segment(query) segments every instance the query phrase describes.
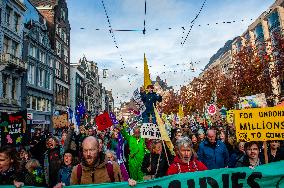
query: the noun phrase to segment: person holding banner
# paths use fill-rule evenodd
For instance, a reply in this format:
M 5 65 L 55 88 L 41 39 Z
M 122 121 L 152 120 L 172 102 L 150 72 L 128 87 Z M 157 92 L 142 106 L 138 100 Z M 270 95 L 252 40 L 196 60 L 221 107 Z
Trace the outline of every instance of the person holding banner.
M 134 132 L 133 136 L 129 135 L 126 131 L 124 127 L 121 132 L 126 141 L 129 143 L 129 148 L 130 152 L 129 157 L 129 172 L 130 178 L 131 178 L 137 181 L 143 181 L 144 175 L 144 174 L 141 169 L 143 160 L 146 153 L 148 153 L 148 151 L 146 146 L 145 139 L 140 137 L 140 127 L 135 127 L 133 132 Z
M 260 150 L 258 142 L 253 141 L 251 142 L 246 142 L 244 146 L 246 155 L 245 155 L 237 161 L 236 166 L 237 167 L 246 167 L 255 168 L 257 166 L 264 164 L 263 158 L 260 157 Z
M 146 175 L 145 177 L 144 175 L 144 180 L 148 180 L 151 179 L 165 176 L 168 168 L 169 166 L 168 161 L 169 159 L 169 163 L 171 163 L 173 158 L 170 152 L 163 149 L 162 142 L 161 140 L 152 140 L 151 147 L 151 153 L 147 153 L 144 158 L 142 165 L 142 170 Z M 166 151 L 167 153 L 167 154 L 165 153 Z
M 176 145 L 177 154 L 178 154 L 174 159 L 173 163 L 170 166 L 167 171 L 167 175 L 170 175 L 182 173 L 200 171 L 207 170 L 208 168 L 201 162 L 197 160 L 194 156 L 194 152 L 192 146 L 191 140 L 187 137 L 183 137 L 179 139 L 178 138 Z

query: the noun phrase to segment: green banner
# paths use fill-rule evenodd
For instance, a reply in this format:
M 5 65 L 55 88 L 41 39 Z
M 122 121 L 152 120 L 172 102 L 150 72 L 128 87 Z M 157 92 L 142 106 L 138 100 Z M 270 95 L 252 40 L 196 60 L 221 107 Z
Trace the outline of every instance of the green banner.
M 251 188 L 284 188 L 284 161 L 277 162 L 268 164 L 257 167 L 255 169 L 251 169 L 247 167 L 237 168 L 227 168 L 212 170 L 190 173 L 186 173 L 174 175 L 156 179 L 138 183 L 134 188 L 212 188 Z M 118 183 L 110 183 L 95 185 L 80 185 L 68 186 L 71 188 L 89 188 L 93 187 L 102 188 L 111 188 L 115 187 L 122 188 L 129 188 L 128 183 L 126 182 L 120 182 Z

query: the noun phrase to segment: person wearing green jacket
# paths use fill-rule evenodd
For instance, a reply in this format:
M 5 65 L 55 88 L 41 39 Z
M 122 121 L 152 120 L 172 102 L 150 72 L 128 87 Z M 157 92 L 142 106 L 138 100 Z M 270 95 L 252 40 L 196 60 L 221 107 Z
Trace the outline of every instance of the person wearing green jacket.
M 124 127 L 121 132 L 125 140 L 127 140 L 129 144 L 130 153 L 129 156 L 129 170 L 130 178 L 131 178 L 137 181 L 143 181 L 144 174 L 141 169 L 143 160 L 145 155 L 145 154 L 149 152 L 146 147 L 145 140 L 144 138 L 141 138 L 140 133 L 140 127 L 135 127 L 134 129 L 134 133 L 131 137 L 128 132 L 127 133 Z

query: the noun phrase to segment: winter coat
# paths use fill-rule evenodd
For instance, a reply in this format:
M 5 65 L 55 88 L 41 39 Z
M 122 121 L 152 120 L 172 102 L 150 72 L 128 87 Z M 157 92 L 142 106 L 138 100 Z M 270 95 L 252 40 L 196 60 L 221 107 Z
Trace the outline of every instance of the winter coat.
M 249 159 L 247 155 L 242 155 L 244 156 L 240 158 L 236 163 L 235 167 L 247 167 L 251 166 Z M 257 166 L 264 164 L 264 162 L 263 158 L 259 158 L 259 164 Z
M 274 162 L 276 162 L 284 159 L 284 151 L 282 149 L 278 149 L 276 153 L 276 156 L 274 156 L 271 154 L 271 150 L 269 148 L 268 153 L 268 161 L 269 163 Z M 264 158 L 264 156 L 261 157 Z
M 58 182 L 57 177 L 58 179 L 58 172 L 60 168 L 62 159 L 61 157 L 62 157 L 60 153 L 60 147 L 57 147 L 50 150 L 47 150 L 45 154 L 44 153 L 45 158 L 44 163 L 45 175 L 46 182 L 49 186 L 53 187 Z
M 74 166 L 73 168 L 71 176 L 70 185 L 87 184 L 97 184 L 111 182 L 107 169 L 107 163 L 106 159 L 103 159 L 104 157 L 99 156 L 100 158 L 96 164 L 92 167 L 87 166 L 83 161 L 80 165 L 82 169 L 81 174 L 80 180 L 78 179 L 79 175 L 77 174 L 78 170 L 78 165 Z M 122 178 L 120 169 L 119 165 L 115 162 L 112 163 L 113 168 L 114 182 L 118 182 L 122 181 Z
M 15 168 L 11 168 L 5 172 L 1 173 L 0 174 L 0 185 L 12 185 L 15 183 L 13 183 L 16 178 L 16 173 L 14 169 Z
M 170 166 L 167 171 L 167 175 L 171 175 L 176 174 L 189 172 L 202 171 L 209 169 L 201 162 L 193 157 L 188 163 L 184 163 L 177 155 L 174 159 L 174 161 Z
M 228 165 L 229 168 L 233 168 L 235 167 L 238 160 L 242 158 L 245 154 L 245 153 L 239 150 L 236 150 L 230 157 Z
M 62 182 L 67 186 L 71 185 L 70 184 L 70 180 L 73 166 L 72 168 L 72 166 L 68 166 L 65 165 L 59 170 L 58 175 L 58 183 Z
M 209 143 L 208 139 L 204 141 L 199 144 L 198 155 L 198 159 L 205 164 L 206 167 L 211 170 L 212 169 L 216 169 L 223 168 L 228 166 L 229 156 L 228 151 L 225 144 L 219 140 L 218 140 L 213 144 Z
M 28 186 L 35 186 L 42 187 L 46 185 L 44 174 L 44 172 L 42 168 L 37 168 L 32 171 L 33 172 L 28 172 L 28 171 L 26 172 L 25 177 L 24 184 Z
M 168 168 L 169 167 L 167 159 L 165 154 L 164 151 L 161 155 L 152 153 L 147 153 L 144 158 L 143 161 L 141 169 L 146 175 L 155 175 L 155 178 L 161 177 L 165 176 Z M 151 168 L 150 173 L 147 168 L 150 166 Z
M 154 113 L 154 109 L 153 105 L 154 103 L 155 107 L 157 102 L 161 102 L 162 101 L 162 97 L 158 94 L 154 92 L 150 93 L 142 92 L 140 93 L 141 97 L 141 98 L 146 108 L 145 113 L 149 114 L 153 114 Z

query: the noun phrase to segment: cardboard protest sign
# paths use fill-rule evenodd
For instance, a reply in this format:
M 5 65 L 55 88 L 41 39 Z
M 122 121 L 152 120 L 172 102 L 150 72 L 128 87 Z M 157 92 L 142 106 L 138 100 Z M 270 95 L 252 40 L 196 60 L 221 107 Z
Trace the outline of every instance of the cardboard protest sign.
M 237 140 L 246 141 L 259 141 L 280 140 L 284 140 L 284 107 L 268 107 L 266 108 L 256 108 L 240 110 L 234 110 L 234 114 L 236 131 Z
M 27 112 L 25 109 L 24 111 L 20 111 L 16 113 L 10 114 L 5 113 L 1 113 L 0 128 L 1 126 L 1 141 L 2 145 L 9 145 L 16 146 L 22 144 L 23 144 L 24 140 L 28 139 L 29 135 L 29 129 L 27 129 Z
M 161 135 L 158 125 L 151 123 L 145 123 L 141 126 L 140 130 L 141 136 L 142 138 L 155 139 L 160 139 L 161 137 Z
M 113 124 L 111 119 L 108 113 L 106 112 L 104 112 L 104 113 L 96 117 L 95 120 L 97 126 L 99 131 L 105 130 L 106 129 L 112 126 L 112 124 Z
M 59 128 L 68 127 L 68 114 L 62 114 L 64 115 L 54 116 L 52 117 L 53 127 L 55 128 Z
M 141 98 L 140 92 L 139 92 L 138 88 L 134 91 L 133 96 L 133 101 L 137 107 L 140 113 L 140 114 L 144 112 L 146 109 L 146 108 Z

